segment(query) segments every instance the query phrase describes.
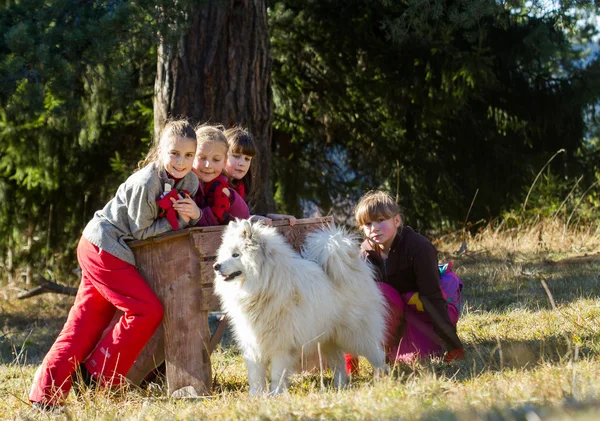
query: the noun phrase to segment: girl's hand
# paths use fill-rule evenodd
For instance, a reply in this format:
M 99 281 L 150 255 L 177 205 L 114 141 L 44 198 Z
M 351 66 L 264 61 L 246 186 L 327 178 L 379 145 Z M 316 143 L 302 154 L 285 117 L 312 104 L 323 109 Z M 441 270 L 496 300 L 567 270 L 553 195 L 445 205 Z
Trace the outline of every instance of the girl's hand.
M 291 215 L 279 214 L 267 214 L 267 217 L 274 221 L 279 220 L 288 220 L 290 226 L 294 226 L 296 222 L 296 218 L 295 217 Z
M 171 199 L 173 203 L 173 207 L 178 213 L 181 218 L 187 223 L 191 220 L 200 218 L 201 214 L 201 211 L 196 204 L 193 199 L 186 195 L 186 198 L 184 198 L 179 194 L 178 196 L 179 200 L 175 201 L 172 197 Z

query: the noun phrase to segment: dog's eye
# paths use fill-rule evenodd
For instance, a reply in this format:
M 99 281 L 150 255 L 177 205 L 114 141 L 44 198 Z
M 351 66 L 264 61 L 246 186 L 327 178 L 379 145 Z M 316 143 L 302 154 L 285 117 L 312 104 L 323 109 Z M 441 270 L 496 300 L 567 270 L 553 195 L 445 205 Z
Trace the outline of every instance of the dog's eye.
M 236 258 L 240 256 L 239 253 L 234 253 L 233 252 L 232 257 Z

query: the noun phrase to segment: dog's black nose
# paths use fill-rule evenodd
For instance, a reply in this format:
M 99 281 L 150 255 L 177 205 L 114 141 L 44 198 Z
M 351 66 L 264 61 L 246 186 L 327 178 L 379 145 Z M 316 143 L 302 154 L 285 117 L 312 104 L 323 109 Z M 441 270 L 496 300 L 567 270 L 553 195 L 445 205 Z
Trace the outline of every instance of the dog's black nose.
M 215 263 L 213 266 L 213 268 L 216 272 L 217 271 L 219 270 L 221 265 L 219 263 Z

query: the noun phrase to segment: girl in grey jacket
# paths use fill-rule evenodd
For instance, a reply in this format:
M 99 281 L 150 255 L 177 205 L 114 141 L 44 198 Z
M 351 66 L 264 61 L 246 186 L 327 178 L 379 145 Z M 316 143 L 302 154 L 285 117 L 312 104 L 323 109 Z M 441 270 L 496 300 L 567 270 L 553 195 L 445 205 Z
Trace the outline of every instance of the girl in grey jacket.
M 35 408 L 46 410 L 53 409 L 62 405 L 71 387 L 73 373 L 79 368 L 85 382 L 111 387 L 121 383 L 141 350 L 162 321 L 163 311 L 161 303 L 137 270 L 133 253 L 127 244 L 128 240 L 142 240 L 171 230 L 195 225 L 202 214 L 192 199 L 198 188 L 198 179 L 191 171 L 196 149 L 196 138 L 193 127 L 185 120 L 168 122 L 146 158 L 144 167 L 129 177 L 118 189 L 115 196 L 93 218 L 84 229 L 77 251 L 79 264 L 82 270 L 81 284 L 65 325 L 36 373 L 29 397 Z M 102 337 L 117 309 L 123 312 L 118 322 Z

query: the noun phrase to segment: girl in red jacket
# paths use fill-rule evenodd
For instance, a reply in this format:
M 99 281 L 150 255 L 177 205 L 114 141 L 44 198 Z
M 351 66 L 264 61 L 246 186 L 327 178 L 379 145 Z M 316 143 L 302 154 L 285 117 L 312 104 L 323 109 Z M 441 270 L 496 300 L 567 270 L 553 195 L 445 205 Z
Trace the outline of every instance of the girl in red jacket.
M 227 161 L 224 168 L 224 173 L 229 177 L 229 185 L 248 203 L 255 200 L 257 191 L 253 187 L 253 176 L 252 172 L 249 173 L 253 159 L 257 159 L 257 149 L 252 135 L 245 129 L 238 126 L 234 126 L 224 131 L 228 144 L 228 150 Z M 290 215 L 276 214 L 269 214 L 263 215 L 253 215 L 251 220 L 262 220 L 269 225 L 272 220 L 289 220 L 290 226 L 295 224 L 296 218 Z
M 195 130 L 198 141 L 198 145 L 193 165 L 193 170 L 200 182 L 200 187 L 194 199 L 197 204 L 203 211 L 206 217 L 210 212 L 214 217 L 214 221 L 200 221 L 197 225 L 226 225 L 234 217 L 247 218 L 249 214 L 243 200 L 238 196 L 233 194 L 229 185 L 229 179 L 223 173 L 228 158 L 228 141 L 220 128 L 208 125 L 202 125 Z M 243 202 L 246 210 L 245 215 L 231 215 L 231 209 L 235 200 Z

